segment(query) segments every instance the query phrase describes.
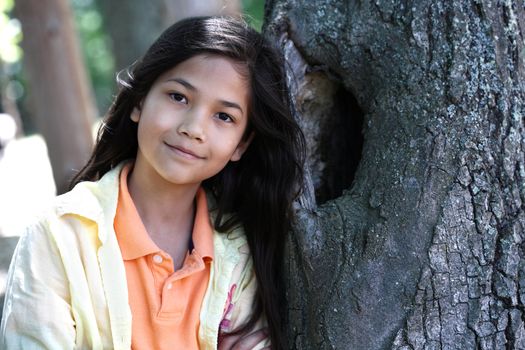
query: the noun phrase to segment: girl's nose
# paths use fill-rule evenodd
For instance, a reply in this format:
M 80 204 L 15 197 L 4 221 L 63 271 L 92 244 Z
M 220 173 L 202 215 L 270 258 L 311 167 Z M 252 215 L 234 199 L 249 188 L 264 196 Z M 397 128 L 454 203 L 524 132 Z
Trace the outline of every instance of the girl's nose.
M 177 129 L 178 133 L 201 142 L 205 142 L 205 128 L 204 124 L 206 119 L 205 113 L 197 111 L 188 112 L 182 120 Z

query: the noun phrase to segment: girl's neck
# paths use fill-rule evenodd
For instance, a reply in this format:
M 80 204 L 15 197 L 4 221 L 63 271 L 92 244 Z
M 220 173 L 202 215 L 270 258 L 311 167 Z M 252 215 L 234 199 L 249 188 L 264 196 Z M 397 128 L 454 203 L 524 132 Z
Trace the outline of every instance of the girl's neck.
M 148 233 L 154 242 L 163 250 L 169 253 L 175 261 L 184 249 L 186 252 L 191 236 L 195 212 L 194 200 L 200 184 L 176 185 L 165 180 L 155 173 L 139 168 L 134 168 L 128 177 L 128 189 L 139 214 Z

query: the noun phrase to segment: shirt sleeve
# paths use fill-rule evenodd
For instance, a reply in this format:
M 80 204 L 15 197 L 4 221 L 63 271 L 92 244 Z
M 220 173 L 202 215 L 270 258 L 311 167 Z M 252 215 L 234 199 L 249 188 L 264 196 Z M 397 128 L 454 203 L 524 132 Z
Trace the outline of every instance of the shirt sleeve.
M 49 234 L 45 222 L 40 222 L 28 227 L 20 239 L 14 253 L 9 270 L 8 275 L 2 321 L 0 328 L 0 348 L 7 349 L 73 349 L 75 345 L 75 325 L 72 315 L 68 284 L 63 264 L 56 246 Z
M 229 332 L 241 327 L 248 321 L 254 310 L 257 287 L 257 281 L 251 257 L 249 253 L 247 245 L 240 248 L 240 251 L 244 256 L 234 270 L 231 284 L 219 329 L 219 344 L 223 336 Z M 254 332 L 263 328 L 267 327 L 267 322 L 264 313 L 249 332 Z M 271 345 L 268 338 L 258 343 L 254 349 L 257 350 Z

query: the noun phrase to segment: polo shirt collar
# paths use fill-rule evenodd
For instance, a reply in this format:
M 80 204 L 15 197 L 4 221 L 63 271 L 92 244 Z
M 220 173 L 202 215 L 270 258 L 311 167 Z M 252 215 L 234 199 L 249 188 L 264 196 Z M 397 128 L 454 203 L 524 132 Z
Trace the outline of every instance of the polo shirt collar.
M 213 259 L 214 255 L 213 232 L 212 225 L 208 209 L 208 205 L 205 191 L 201 186 L 196 193 L 196 211 L 192 235 L 192 237 L 194 248 L 203 258 L 207 257 Z
M 128 163 L 123 168 L 120 174 L 119 189 L 117 208 L 114 222 L 114 226 L 117 238 L 122 254 L 123 260 L 131 260 L 157 252 L 161 250 L 153 241 L 148 234 L 129 193 L 127 182 L 128 176 L 134 165 Z M 205 192 L 202 188 L 199 188 L 196 195 L 196 210 L 192 234 L 194 248 L 201 257 L 213 259 L 213 230 L 211 224 Z

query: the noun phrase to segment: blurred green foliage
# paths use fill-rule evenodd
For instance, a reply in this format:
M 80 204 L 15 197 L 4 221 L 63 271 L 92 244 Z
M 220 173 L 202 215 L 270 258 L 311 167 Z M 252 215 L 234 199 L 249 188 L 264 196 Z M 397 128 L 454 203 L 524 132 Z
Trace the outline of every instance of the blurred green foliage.
M 248 23 L 253 27 L 259 31 L 261 30 L 262 25 L 264 17 L 264 0 L 242 0 L 242 4 L 243 12 Z
M 14 0 L 0 0 L 0 59 L 6 63 L 14 63 L 20 60 L 22 55 L 22 51 L 19 45 L 22 37 L 21 29 L 19 21 L 9 17 L 14 5 Z
M 0 0 L 0 98 L 0 112 L 12 112 L 17 113 L 11 109 L 15 108 L 20 111 L 24 112 L 23 104 L 25 100 L 25 80 L 22 73 L 22 63 L 23 52 L 21 47 L 22 33 L 20 21 L 12 16 L 14 5 L 14 0 Z M 24 125 L 31 129 L 33 127 L 30 121 L 25 121 Z M 4 104 L 10 104 L 9 108 Z
M 73 8 L 75 26 L 80 40 L 82 53 L 84 58 L 84 62 L 88 70 L 100 116 L 104 114 L 111 102 L 115 84 L 114 83 L 114 59 L 111 50 L 110 37 L 105 31 L 103 25 L 102 17 L 94 0 L 71 0 L 72 10 Z

